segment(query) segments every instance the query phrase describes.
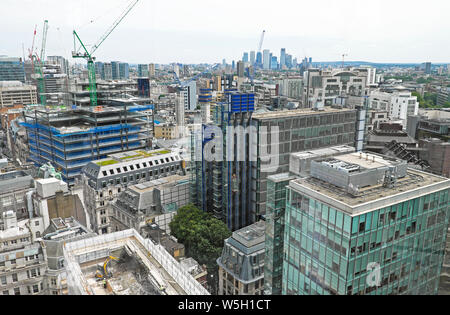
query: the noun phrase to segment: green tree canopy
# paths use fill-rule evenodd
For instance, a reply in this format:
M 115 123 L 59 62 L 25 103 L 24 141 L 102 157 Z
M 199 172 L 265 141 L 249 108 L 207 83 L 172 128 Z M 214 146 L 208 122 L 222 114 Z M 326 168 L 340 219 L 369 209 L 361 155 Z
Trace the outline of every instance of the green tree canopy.
M 223 222 L 215 218 L 211 215 L 202 211 L 190 203 L 189 205 L 180 208 L 170 224 L 171 233 L 185 246 L 187 255 L 192 257 L 201 264 L 205 264 L 210 268 L 214 268 L 217 259 L 221 254 L 225 239 L 230 237 L 231 233 Z

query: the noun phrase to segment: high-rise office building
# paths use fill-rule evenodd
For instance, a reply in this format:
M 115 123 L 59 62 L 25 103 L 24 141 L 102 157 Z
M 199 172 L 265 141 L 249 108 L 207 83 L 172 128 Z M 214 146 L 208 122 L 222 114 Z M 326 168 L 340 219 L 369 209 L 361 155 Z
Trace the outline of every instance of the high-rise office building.
M 194 176 L 195 180 L 193 199 L 203 211 L 213 211 L 216 216 L 225 220 L 230 228 L 234 230 L 255 222 L 266 213 L 267 189 L 267 176 L 289 171 L 289 157 L 291 153 L 322 148 L 339 145 L 355 145 L 357 111 L 352 109 L 338 109 L 327 107 L 322 111 L 315 111 L 308 109 L 292 110 L 264 113 L 254 113 L 249 117 L 250 111 L 234 113 L 225 110 L 227 103 L 217 107 L 222 110 L 215 124 L 225 130 L 227 125 L 240 126 L 246 128 L 250 126 L 255 130 L 261 130 L 262 133 L 252 134 L 251 138 L 239 137 L 243 141 L 252 145 L 249 149 L 239 151 L 240 162 L 234 160 L 224 163 L 204 162 L 196 162 Z M 267 139 L 269 131 L 262 129 L 279 127 L 278 138 L 270 133 L 270 140 Z M 198 147 L 202 148 L 213 138 L 207 138 L 207 133 Z M 247 104 L 254 104 L 254 95 L 249 93 Z M 220 193 L 213 193 L 214 187 L 220 187 Z M 252 158 L 251 153 L 257 152 L 257 156 Z M 233 138 L 227 135 L 224 139 Z
M 270 54 L 270 50 L 263 50 L 263 69 L 265 70 L 269 70 L 270 68 L 271 58 Z
M 112 67 L 112 78 L 113 80 L 117 80 L 120 79 L 120 71 L 119 66 L 120 62 L 116 61 L 112 61 L 111 63 Z
M 281 49 L 280 58 L 280 69 L 283 69 L 284 66 L 286 66 L 286 49 L 284 48 Z
M 235 91 L 226 91 L 227 102 L 217 104 L 216 109 L 215 125 L 203 125 L 201 132 L 193 135 L 191 146 L 196 149 L 192 151 L 193 159 L 191 184 L 192 190 L 191 200 L 204 211 L 211 211 L 213 215 L 227 223 L 228 228 L 234 231 L 251 224 L 248 210 L 250 201 L 248 192 L 250 187 L 251 170 L 250 165 L 250 141 L 249 137 L 240 138 L 243 149 L 233 150 L 232 142 L 236 136 L 229 134 L 231 126 L 239 126 L 245 128 L 251 124 L 251 114 L 255 111 L 254 94 L 239 93 Z M 212 161 L 203 158 L 204 148 L 215 144 L 219 147 L 215 148 L 220 153 L 220 158 Z M 214 134 L 219 127 L 223 136 L 222 147 L 217 143 Z
M 286 54 L 286 60 L 285 64 L 288 69 L 291 69 L 293 67 L 292 60 L 292 55 L 288 54 Z
M 149 65 L 147 64 L 138 64 L 138 77 L 149 77 Z
M 358 110 L 348 109 L 337 109 L 325 106 L 323 111 L 316 111 L 309 109 L 287 110 L 277 112 L 261 113 L 255 113 L 252 117 L 252 124 L 258 129 L 266 127 L 278 125 L 279 129 L 279 139 L 273 141 L 278 144 L 278 167 L 275 169 L 270 168 L 272 163 L 252 163 L 253 172 L 252 170 L 251 207 L 251 216 L 254 222 L 262 215 L 266 214 L 267 188 L 267 176 L 289 171 L 289 155 L 292 153 L 310 150 L 315 150 L 332 146 L 343 145 L 355 146 L 357 118 Z M 267 145 L 263 142 L 262 137 L 258 137 L 254 145 L 253 152 L 267 152 Z
M 151 63 L 150 65 L 149 63 L 149 75 L 150 77 L 154 77 L 155 75 L 155 64 Z
M 25 84 L 25 73 L 24 66 L 22 62 L 21 58 L 8 57 L 4 56 L 0 56 L 0 81 L 19 81 Z
M 242 61 L 245 63 L 249 62 L 249 56 L 248 52 L 244 52 Z
M 245 63 L 242 61 L 238 61 L 237 64 L 237 73 L 238 77 L 243 78 L 245 74 Z
M 432 63 L 431 62 L 427 62 L 422 64 L 422 68 L 426 75 L 427 74 L 431 74 Z
M 195 81 L 191 81 L 184 87 L 182 93 L 184 100 L 185 109 L 191 111 L 195 110 L 197 107 L 197 85 Z
M 251 51 L 250 54 L 250 64 L 253 65 L 255 64 L 256 60 L 256 58 L 255 51 Z
M 410 169 L 405 161 L 368 153 L 352 153 L 329 158 L 315 160 L 311 162 L 310 177 L 291 181 L 287 189 L 285 220 L 282 294 L 357 295 L 437 295 L 449 219 L 449 202 L 450 180 L 414 169 Z
M 112 64 L 110 63 L 104 63 L 103 66 L 103 75 L 104 75 L 103 79 L 106 80 L 111 80 L 113 79 L 112 70 Z
M 263 56 L 261 52 L 258 52 L 256 58 L 256 62 L 257 66 L 261 68 L 263 65 Z
M 277 70 L 278 68 L 278 61 L 276 56 L 272 56 L 271 59 L 270 69 L 273 70 Z
M 96 79 L 100 79 L 104 80 L 105 75 L 104 72 L 104 63 L 102 62 L 95 62 L 95 71 Z
M 123 62 L 119 63 L 119 78 L 122 79 L 129 79 L 129 64 L 127 63 L 121 63 Z

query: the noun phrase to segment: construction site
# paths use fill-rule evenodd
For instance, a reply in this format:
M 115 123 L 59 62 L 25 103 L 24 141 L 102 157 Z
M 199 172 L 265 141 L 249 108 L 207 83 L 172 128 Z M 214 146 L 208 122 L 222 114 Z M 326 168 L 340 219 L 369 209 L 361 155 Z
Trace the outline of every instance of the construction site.
M 49 109 L 39 106 L 34 106 L 28 110 L 24 111 L 22 125 L 26 128 L 30 150 L 30 159 L 37 167 L 50 162 L 61 171 L 63 180 L 72 185 L 75 177 L 81 174 L 82 167 L 91 161 L 106 158 L 108 154 L 139 149 L 144 149 L 150 146 L 151 127 L 147 115 L 143 112 L 153 107 L 149 106 L 98 107 L 76 107 L 72 109 Z
M 68 291 L 70 295 L 209 295 L 208 291 L 198 282 L 160 245 L 156 245 L 149 239 L 144 239 L 133 229 L 70 243 L 64 245 L 64 255 L 67 266 Z

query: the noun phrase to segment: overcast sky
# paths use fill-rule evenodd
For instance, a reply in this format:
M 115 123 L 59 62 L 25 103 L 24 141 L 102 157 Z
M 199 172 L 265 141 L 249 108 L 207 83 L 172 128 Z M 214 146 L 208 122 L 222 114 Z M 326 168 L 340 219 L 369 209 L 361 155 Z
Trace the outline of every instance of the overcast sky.
M 381 62 L 450 62 L 450 0 L 440 0 L 276 0 L 141 0 L 97 51 L 95 55 L 99 61 L 119 60 L 134 63 L 163 63 L 178 62 L 182 63 L 221 62 L 224 58 L 228 61 L 241 59 L 244 51 L 256 50 L 263 30 L 266 34 L 263 49 L 271 49 L 278 57 L 283 46 L 289 53 L 300 59 L 310 55 L 314 61 L 339 61 L 344 53 L 348 54 L 347 60 Z M 23 56 L 22 42 L 26 53 L 31 46 L 34 27 L 38 25 L 37 48 L 41 46 L 41 33 L 44 19 L 48 19 L 50 26 L 47 43 L 47 55 L 60 55 L 70 58 L 73 47 L 72 29 L 76 29 L 85 44 L 94 44 L 122 12 L 130 0 L 1 0 L 0 25 L 0 55 Z

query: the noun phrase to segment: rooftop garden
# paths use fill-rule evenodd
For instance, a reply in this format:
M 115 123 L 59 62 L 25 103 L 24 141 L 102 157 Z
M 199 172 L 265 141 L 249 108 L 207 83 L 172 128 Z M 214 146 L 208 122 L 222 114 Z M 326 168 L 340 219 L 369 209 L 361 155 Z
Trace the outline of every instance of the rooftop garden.
M 171 151 L 169 150 L 162 150 L 154 152 L 148 152 L 141 150 L 135 152 L 139 153 L 138 154 L 127 156 L 122 157 L 119 159 L 124 160 L 125 160 L 137 158 L 142 157 L 151 157 L 155 156 L 160 155 L 171 153 Z
M 96 164 L 100 166 L 105 166 L 117 164 L 118 162 L 114 160 L 106 160 L 108 161 L 97 162 Z

